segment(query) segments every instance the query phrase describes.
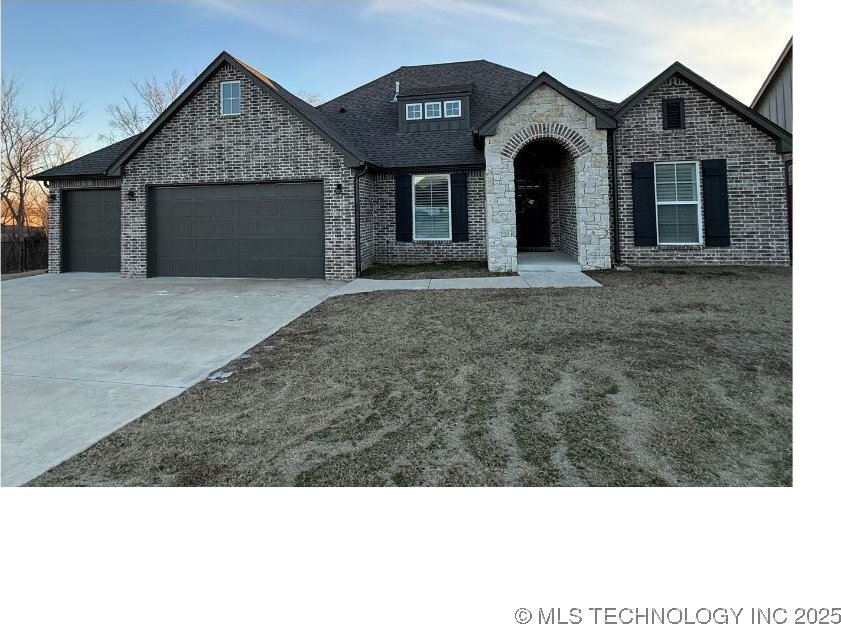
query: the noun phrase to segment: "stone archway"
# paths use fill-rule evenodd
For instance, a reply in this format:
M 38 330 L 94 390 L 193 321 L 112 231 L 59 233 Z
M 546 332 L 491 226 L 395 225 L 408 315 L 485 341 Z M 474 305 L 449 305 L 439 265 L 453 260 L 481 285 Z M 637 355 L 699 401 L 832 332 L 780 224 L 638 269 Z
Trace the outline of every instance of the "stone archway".
M 548 86 L 541 85 L 496 123 L 496 133 L 485 138 L 486 220 L 488 267 L 493 272 L 513 272 L 517 270 L 516 199 L 514 159 L 525 146 L 534 141 L 549 139 L 560 143 L 575 159 L 575 197 L 578 261 L 583 269 L 609 268 L 611 263 L 609 189 L 607 131 L 596 127 L 595 117 Z
M 533 123 L 518 131 L 508 139 L 501 151 L 502 155 L 513 160 L 522 148 L 534 141 L 547 139 L 556 141 L 569 150 L 576 159 L 592 150 L 585 139 L 576 131 L 559 123 Z

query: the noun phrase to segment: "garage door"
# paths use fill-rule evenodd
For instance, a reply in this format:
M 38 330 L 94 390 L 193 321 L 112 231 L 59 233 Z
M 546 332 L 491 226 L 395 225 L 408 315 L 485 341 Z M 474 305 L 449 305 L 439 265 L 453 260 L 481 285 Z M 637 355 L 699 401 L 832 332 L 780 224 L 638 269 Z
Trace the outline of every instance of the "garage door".
M 117 188 L 106 190 L 86 190 L 64 191 L 63 196 L 62 223 L 62 271 L 116 272 L 120 270 L 120 192 Z
M 152 267 L 157 276 L 176 276 L 261 277 L 266 278 L 293 277 L 324 277 L 324 245 L 322 187 L 320 182 L 300 183 L 235 184 L 167 187 L 156 187 L 151 192 L 152 218 Z

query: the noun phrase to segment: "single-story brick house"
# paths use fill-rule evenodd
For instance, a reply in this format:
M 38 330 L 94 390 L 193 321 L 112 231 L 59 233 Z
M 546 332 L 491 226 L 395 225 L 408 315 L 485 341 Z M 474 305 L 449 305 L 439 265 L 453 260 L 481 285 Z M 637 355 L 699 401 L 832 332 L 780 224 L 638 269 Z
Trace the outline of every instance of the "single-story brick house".
M 403 67 L 314 108 L 253 68 L 223 51 L 145 132 L 37 175 L 50 185 L 50 271 L 119 271 L 127 278 L 159 275 L 353 278 L 372 263 L 408 263 L 450 260 L 483 260 L 496 272 L 516 271 L 520 252 L 551 250 L 571 256 L 585 269 L 604 269 L 616 264 L 789 264 L 784 155 L 791 151 L 792 135 L 677 62 L 619 104 L 572 89 L 545 73 L 534 76 L 484 60 Z

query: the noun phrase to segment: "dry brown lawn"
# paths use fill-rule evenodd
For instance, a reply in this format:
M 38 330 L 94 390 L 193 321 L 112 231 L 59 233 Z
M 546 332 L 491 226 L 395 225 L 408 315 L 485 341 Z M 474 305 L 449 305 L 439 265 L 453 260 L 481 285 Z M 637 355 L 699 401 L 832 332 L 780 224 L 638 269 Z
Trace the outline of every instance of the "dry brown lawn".
M 328 300 L 231 363 L 228 383 L 203 382 L 33 481 L 32 485 L 360 485 L 679 486 L 790 485 L 792 472 L 791 389 L 791 271 L 786 269 L 713 268 L 705 269 L 652 269 L 592 274 L 605 285 L 604 289 L 413 291 L 360 294 Z

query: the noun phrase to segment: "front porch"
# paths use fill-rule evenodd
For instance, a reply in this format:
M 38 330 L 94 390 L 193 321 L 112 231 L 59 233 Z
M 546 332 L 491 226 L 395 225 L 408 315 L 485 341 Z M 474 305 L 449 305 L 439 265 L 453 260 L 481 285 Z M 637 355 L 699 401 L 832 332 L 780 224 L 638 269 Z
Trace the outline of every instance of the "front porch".
M 518 269 L 520 273 L 539 272 L 568 273 L 581 272 L 581 267 L 577 258 L 561 251 L 538 252 L 518 251 Z

